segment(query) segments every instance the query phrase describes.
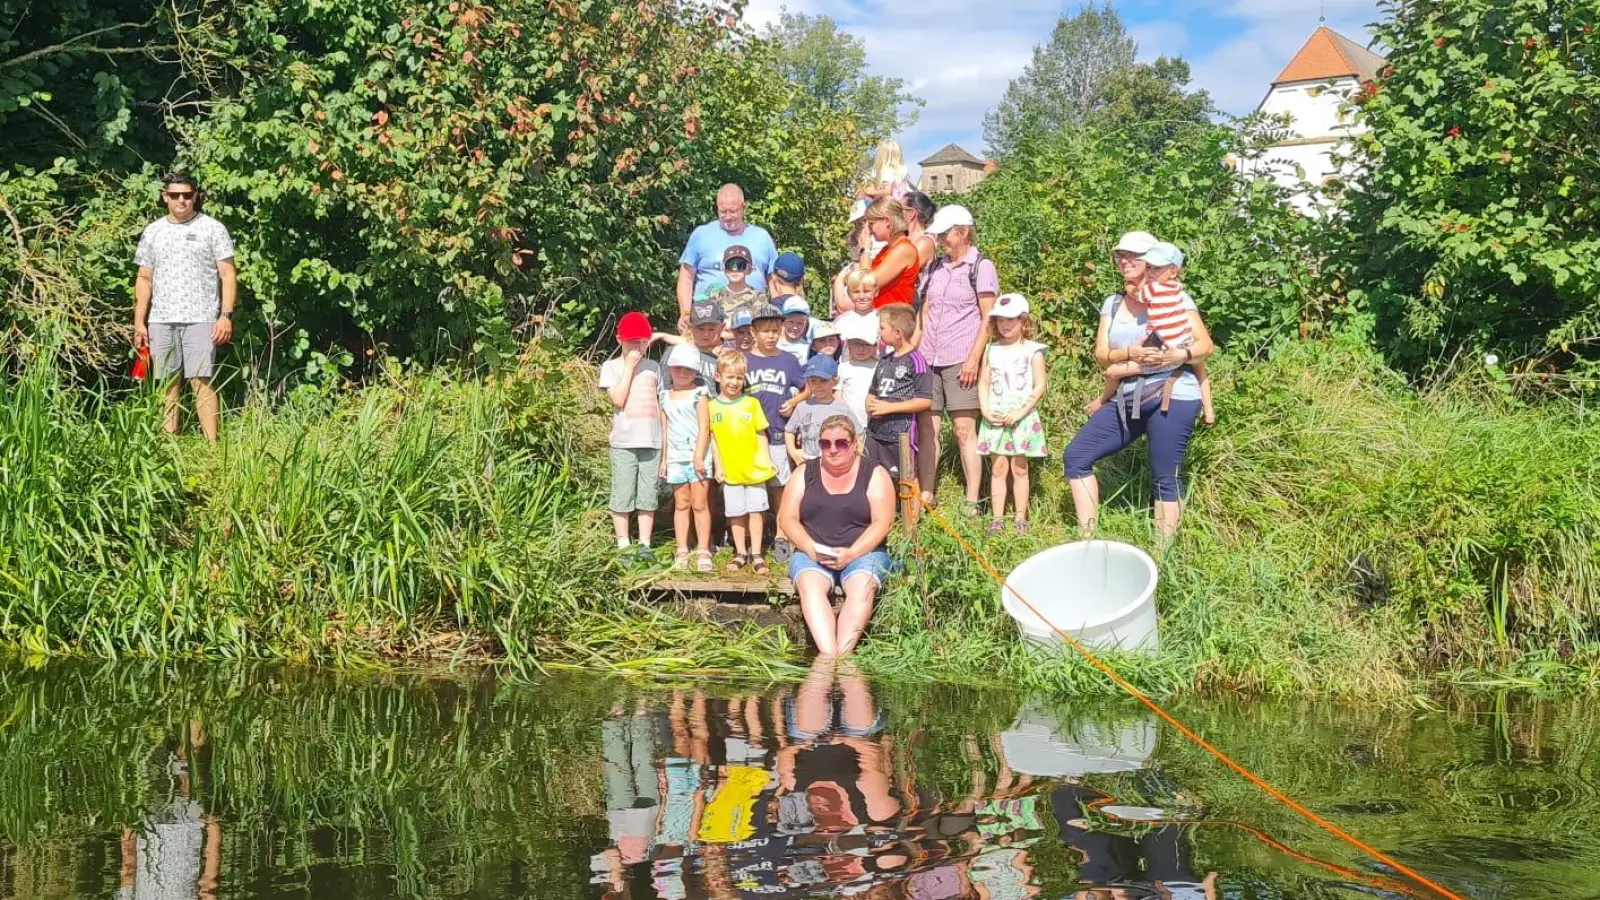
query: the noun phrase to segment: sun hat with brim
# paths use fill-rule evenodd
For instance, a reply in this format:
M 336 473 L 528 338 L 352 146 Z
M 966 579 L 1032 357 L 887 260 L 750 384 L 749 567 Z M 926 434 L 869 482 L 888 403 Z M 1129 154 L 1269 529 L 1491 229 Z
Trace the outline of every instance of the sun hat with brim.
M 1160 267 L 1173 266 L 1182 266 L 1184 262 L 1184 253 L 1175 245 L 1168 242 L 1158 242 L 1140 257 L 1143 261 L 1152 266 Z
M 693 344 L 684 343 L 676 346 L 668 353 L 666 362 L 669 367 L 679 367 L 698 370 L 701 362 L 701 353 Z
M 830 337 L 840 337 L 841 333 L 837 326 L 832 322 L 825 320 L 818 320 L 813 323 L 812 330 L 812 338 L 813 342 L 818 339 Z
M 649 340 L 654 332 L 646 315 L 639 312 L 630 312 L 621 317 L 617 327 L 616 338 L 620 341 L 642 341 Z
M 990 313 L 992 317 L 1001 318 L 1018 318 L 1029 313 L 1030 309 L 1028 300 L 1021 293 L 1007 293 L 998 297 Z
M 1143 231 L 1133 231 L 1123 234 L 1114 248 L 1113 252 L 1124 252 L 1136 255 L 1142 255 L 1154 247 L 1159 241 L 1153 234 Z
M 970 211 L 961 205 L 946 205 L 938 209 L 932 221 L 925 227 L 926 233 L 938 235 L 942 234 L 957 226 L 973 227 L 975 223 L 974 219 Z

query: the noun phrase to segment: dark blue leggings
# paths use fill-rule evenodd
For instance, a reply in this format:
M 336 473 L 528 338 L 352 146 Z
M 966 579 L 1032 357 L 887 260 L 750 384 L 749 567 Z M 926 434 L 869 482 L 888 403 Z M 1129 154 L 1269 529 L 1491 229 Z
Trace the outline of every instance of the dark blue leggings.
M 1153 486 L 1157 501 L 1176 502 L 1181 499 L 1181 487 L 1178 475 L 1201 408 L 1201 402 L 1173 400 L 1167 413 L 1160 413 L 1160 398 L 1158 394 L 1141 409 L 1139 418 L 1127 420 L 1125 429 L 1114 404 L 1107 404 L 1097 411 L 1079 431 L 1065 450 L 1064 466 L 1067 479 L 1076 479 L 1091 476 L 1096 462 L 1126 447 L 1148 432 Z

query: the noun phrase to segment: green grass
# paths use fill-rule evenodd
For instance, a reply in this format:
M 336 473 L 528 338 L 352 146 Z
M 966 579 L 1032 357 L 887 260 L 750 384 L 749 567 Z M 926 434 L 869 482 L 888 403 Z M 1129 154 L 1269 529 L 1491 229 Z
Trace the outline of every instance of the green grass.
M 1460 682 L 1516 684 L 1564 691 L 1593 688 L 1600 652 L 1597 585 L 1600 581 L 1600 421 L 1558 400 L 1527 408 L 1464 378 L 1421 394 L 1401 383 L 1365 351 L 1338 343 L 1281 346 L 1274 358 L 1247 367 L 1217 366 L 1219 425 L 1196 436 L 1189 459 L 1190 502 L 1178 541 L 1159 558 L 1163 651 L 1157 660 L 1122 658 L 1118 666 L 1143 688 L 1159 693 L 1188 689 L 1329 693 L 1355 697 L 1400 695 L 1436 673 Z M 894 583 L 874 621 L 874 639 L 862 651 L 874 670 L 911 677 L 1003 682 L 1076 692 L 1117 690 L 1078 659 L 1039 661 L 1019 646 L 993 581 L 937 528 L 925 528 L 922 539 L 928 572 Z M 955 523 L 1003 571 L 1042 548 L 1076 538 L 1057 457 L 1036 469 L 1034 530 L 1028 537 L 983 535 L 981 519 Z M 1102 537 L 1153 547 L 1145 454 L 1136 448 L 1102 464 Z M 1087 374 L 1061 365 L 1046 406 L 1053 434 L 1068 434 L 1083 418 L 1073 405 L 1093 388 Z M 940 496 L 957 498 L 960 490 L 947 473 Z
M 556 662 L 619 666 L 625 670 L 752 670 L 784 657 L 788 642 L 777 631 L 711 633 L 664 615 L 618 589 L 621 577 L 607 539 L 596 463 L 583 449 L 587 376 L 539 366 L 500 382 L 458 381 L 441 374 L 393 377 L 354 392 L 303 393 L 273 407 L 255 400 L 228 415 L 221 445 L 160 434 L 154 397 L 115 398 L 62 384 L 50 366 L 40 364 L 7 385 L 0 416 L 0 640 L 28 654 L 262 657 L 361 664 L 385 659 L 504 660 L 525 670 Z
M 221 447 L 160 434 L 152 395 L 113 396 L 66 383 L 45 363 L 7 381 L 0 415 L 0 643 L 32 655 L 263 657 L 363 665 L 396 660 L 503 660 L 525 673 L 555 665 L 651 672 L 789 673 L 802 652 L 776 629 L 729 631 L 680 620 L 624 586 L 634 582 L 614 565 L 604 504 L 606 419 L 587 368 L 532 354 L 514 375 L 479 382 L 438 373 L 391 373 L 358 390 L 300 391 L 277 403 L 254 398 L 228 413 Z M 1206 689 L 1398 697 L 1429 679 L 1581 690 L 1597 682 L 1596 584 L 1600 584 L 1599 425 L 1583 409 L 1554 400 L 1527 407 L 1467 378 L 1421 394 L 1401 383 L 1365 351 L 1333 342 L 1285 344 L 1267 361 L 1215 366 L 1221 422 L 1196 438 L 1189 461 L 1190 501 L 1180 539 L 1161 556 L 1162 654 L 1115 660 L 1133 682 L 1158 695 Z M 946 535 L 924 527 L 907 576 L 891 581 L 861 652 L 865 666 L 879 674 L 1098 694 L 1116 690 L 1081 659 L 1039 656 L 1020 646 L 991 579 Z M 1037 467 L 1033 534 L 986 537 L 979 519 L 955 524 L 1003 571 L 1041 549 L 1074 538 L 1071 512 L 1056 459 Z M 1144 452 L 1135 448 L 1102 464 L 1104 537 L 1152 546 Z M 1092 374 L 1059 359 L 1044 411 L 1057 447 L 1083 417 L 1076 407 L 1093 387 Z M 947 473 L 943 497 L 959 495 Z

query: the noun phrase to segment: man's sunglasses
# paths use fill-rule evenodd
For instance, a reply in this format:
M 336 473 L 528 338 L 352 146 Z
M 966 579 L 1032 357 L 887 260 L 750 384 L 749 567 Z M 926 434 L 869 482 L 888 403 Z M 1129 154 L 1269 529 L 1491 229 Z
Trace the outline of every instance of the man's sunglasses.
M 170 199 L 177 200 L 183 200 L 192 199 L 195 195 L 195 191 L 165 191 L 165 196 Z
M 735 259 L 724 263 L 724 269 L 732 271 L 745 271 L 749 269 L 750 264 L 743 260 Z
M 853 441 L 850 439 L 832 439 L 820 438 L 818 442 L 820 449 L 825 452 L 843 452 L 853 448 Z

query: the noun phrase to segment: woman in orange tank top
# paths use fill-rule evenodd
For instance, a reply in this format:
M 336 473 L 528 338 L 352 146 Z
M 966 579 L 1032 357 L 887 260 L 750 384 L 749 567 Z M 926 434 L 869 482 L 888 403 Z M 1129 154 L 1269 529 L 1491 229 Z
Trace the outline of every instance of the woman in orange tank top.
M 914 305 L 920 268 L 917 248 L 908 236 L 908 226 L 904 206 L 898 201 L 886 197 L 875 201 L 867 211 L 865 218 L 874 239 L 885 242 L 886 246 L 873 259 L 872 270 L 880 287 L 873 306 L 877 308 L 896 303 Z

